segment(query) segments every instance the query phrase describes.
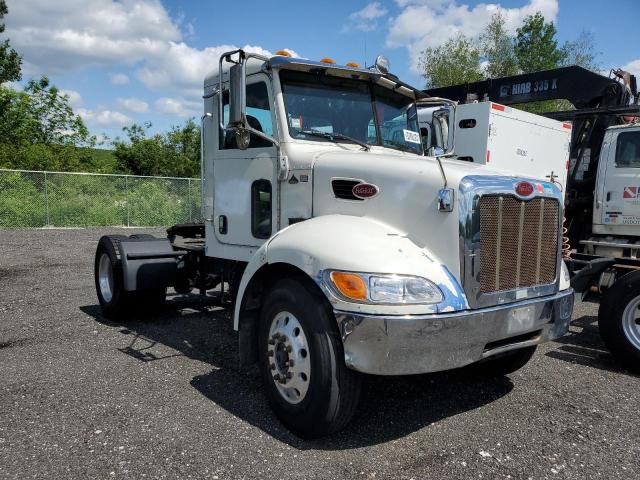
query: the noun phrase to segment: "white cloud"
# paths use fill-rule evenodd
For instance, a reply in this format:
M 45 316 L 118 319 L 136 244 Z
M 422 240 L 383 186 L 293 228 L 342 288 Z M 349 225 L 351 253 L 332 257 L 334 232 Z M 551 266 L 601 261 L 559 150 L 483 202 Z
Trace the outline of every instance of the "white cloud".
M 55 0 L 8 0 L 10 15 L 6 16 L 7 32 L 13 45 L 23 56 L 26 75 L 65 73 L 89 66 L 129 67 L 145 86 L 169 96 L 181 96 L 193 100 L 201 97 L 203 80 L 208 73 L 216 68 L 221 53 L 239 48 L 234 45 L 222 45 L 199 49 L 189 45 L 183 40 L 192 34 L 192 27 L 180 17 L 172 18 L 159 0 Z M 122 85 L 128 83 L 130 75 L 119 73 L 110 75 L 111 84 Z M 245 50 L 266 55 L 271 53 L 260 46 L 244 45 Z
M 372 31 L 378 28 L 378 20 L 387 14 L 388 10 L 382 7 L 381 3 L 376 1 L 368 4 L 360 10 L 354 12 L 349 15 L 349 22 L 343 26 L 343 31 L 348 31 L 352 29 L 356 29 L 362 31 Z
M 134 98 L 118 98 L 116 101 L 117 105 L 121 108 L 134 113 L 144 113 L 148 111 L 149 107 L 148 103 L 140 99 Z
M 637 80 L 640 81 L 640 59 L 636 59 L 636 60 L 631 61 L 623 66 L 622 69 L 627 71 L 634 75 L 635 75 Z
M 127 85 L 129 82 L 129 77 L 125 74 L 120 73 L 116 74 L 112 74 L 110 75 L 111 83 L 114 85 L 118 86 Z
M 66 90 L 62 89 L 61 88 L 60 93 L 64 95 L 67 95 L 69 99 L 69 104 L 73 107 L 77 107 L 81 105 L 82 105 L 82 98 L 80 93 L 74 90 Z
M 12 45 L 24 56 L 26 73 L 57 73 L 81 66 L 98 65 L 132 64 L 151 55 L 160 55 L 167 41 L 180 41 L 181 32 L 159 0 L 58 0 L 54 2 L 47 0 L 8 0 L 8 7 L 11 14 L 6 17 L 7 34 L 11 39 Z
M 497 3 L 480 3 L 472 7 L 460 4 L 455 0 L 395 0 L 402 10 L 391 22 L 386 40 L 387 47 L 406 47 L 410 53 L 412 71 L 418 73 L 418 63 L 420 52 L 428 47 L 434 47 L 444 43 L 447 39 L 460 33 L 473 37 L 480 35 L 494 13 L 500 13 L 505 17 L 507 30 L 512 33 L 520 26 L 525 17 L 540 11 L 547 21 L 555 21 L 559 9 L 558 0 L 530 0 L 523 6 L 519 8 L 506 8 Z
M 182 97 L 173 98 L 165 97 L 161 97 L 155 103 L 156 110 L 162 113 L 182 117 L 188 117 L 197 116 L 202 109 L 202 107 L 200 103 L 196 101 L 186 99 Z
M 132 122 L 132 119 L 123 113 L 106 109 L 91 110 L 91 109 L 80 108 L 76 111 L 83 119 L 86 122 L 91 125 L 103 127 L 120 127 Z
M 206 48 L 202 50 L 191 47 L 184 43 L 169 42 L 162 55 L 150 57 L 137 72 L 138 79 L 147 87 L 157 90 L 170 90 L 176 93 L 189 96 L 194 99 L 202 95 L 202 87 L 205 76 L 213 70 L 217 69 L 219 58 L 224 52 L 239 48 L 233 45 L 224 45 Z M 244 45 L 243 50 L 268 56 L 270 52 L 258 46 Z

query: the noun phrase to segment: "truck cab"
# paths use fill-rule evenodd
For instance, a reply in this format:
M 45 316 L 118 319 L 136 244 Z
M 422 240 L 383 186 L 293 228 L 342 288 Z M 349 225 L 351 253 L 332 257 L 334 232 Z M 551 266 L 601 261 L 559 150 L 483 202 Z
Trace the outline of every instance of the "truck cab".
M 416 105 L 425 95 L 391 75 L 383 58 L 367 70 L 354 64 L 340 66 L 328 58 L 318 62 L 281 55 L 265 57 L 241 51 L 224 53 L 216 71 L 205 80 L 202 132 L 203 237 L 200 251 L 169 240 L 118 240 L 120 255 L 111 267 L 112 276 L 121 271 L 125 280 L 109 282 L 107 239 L 96 254 L 96 286 L 103 310 L 110 311 L 104 287 L 121 286 L 126 295 L 146 290 L 143 272 L 151 261 L 155 267 L 154 289 L 161 278 L 166 286 L 183 285 L 185 275 L 203 290 L 219 284 L 227 285 L 233 296 L 233 323 L 239 334 L 239 357 L 242 364 L 258 363 L 271 406 L 283 423 L 298 435 L 311 438 L 339 430 L 349 421 L 357 404 L 362 373 L 378 375 L 416 374 L 457 368 L 472 364 L 500 373 L 515 371 L 529 361 L 537 345 L 567 332 L 574 297 L 560 253 L 562 193 L 554 183 L 521 178 L 450 158 L 453 146 L 447 146 L 439 157 L 423 155 Z

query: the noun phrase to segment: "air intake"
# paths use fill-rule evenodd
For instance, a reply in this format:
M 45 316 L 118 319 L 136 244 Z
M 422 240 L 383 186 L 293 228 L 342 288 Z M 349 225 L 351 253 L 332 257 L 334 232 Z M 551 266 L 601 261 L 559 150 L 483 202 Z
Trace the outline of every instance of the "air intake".
M 334 179 L 331 183 L 334 194 L 336 198 L 348 200 L 362 201 L 364 199 L 356 197 L 353 193 L 353 187 L 361 183 L 361 180 L 341 179 Z

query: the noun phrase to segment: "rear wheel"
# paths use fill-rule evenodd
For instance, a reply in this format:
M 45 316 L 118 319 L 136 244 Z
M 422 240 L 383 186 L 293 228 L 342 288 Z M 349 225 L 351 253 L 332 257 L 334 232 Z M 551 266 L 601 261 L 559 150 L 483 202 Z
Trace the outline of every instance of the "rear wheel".
M 476 372 L 484 376 L 491 377 L 496 377 L 511 374 L 525 366 L 532 358 L 538 346 L 531 346 L 500 354 L 472 365 L 472 369 Z
M 104 316 L 113 320 L 125 320 L 127 316 L 135 312 L 143 314 L 157 311 L 163 306 L 166 298 L 166 288 L 157 288 L 132 292 L 126 291 L 124 287 L 122 263 L 120 253 L 120 241 L 127 240 L 127 236 L 117 235 L 103 236 L 99 241 L 95 257 L 94 272 L 96 291 Z
M 103 236 L 99 241 L 95 257 L 94 272 L 96 291 L 104 316 L 110 319 L 118 319 L 123 315 L 129 302 L 130 295 L 123 289 L 122 266 L 119 245 L 121 241 L 128 237 L 116 234 L 112 236 Z
M 360 390 L 360 376 L 345 366 L 343 350 L 335 319 L 321 294 L 314 291 L 314 286 L 307 284 L 306 279 L 284 279 L 277 283 L 268 294 L 262 310 L 259 335 L 260 363 L 262 376 L 269 401 L 277 417 L 295 434 L 304 438 L 314 438 L 338 431 L 350 421 L 357 406 Z
M 599 308 L 598 321 L 600 333 L 606 345 L 617 361 L 630 370 L 640 373 L 640 272 L 634 272 L 623 276 L 604 294 Z

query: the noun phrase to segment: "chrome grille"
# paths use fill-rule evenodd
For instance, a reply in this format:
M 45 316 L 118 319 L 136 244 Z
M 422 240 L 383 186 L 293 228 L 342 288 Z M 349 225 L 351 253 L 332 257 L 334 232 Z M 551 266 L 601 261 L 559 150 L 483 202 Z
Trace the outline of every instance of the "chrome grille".
M 559 231 L 559 204 L 557 200 L 549 198 L 535 198 L 526 202 L 509 195 L 485 195 L 479 199 L 480 239 L 480 292 L 485 293 L 553 283 L 556 277 Z

